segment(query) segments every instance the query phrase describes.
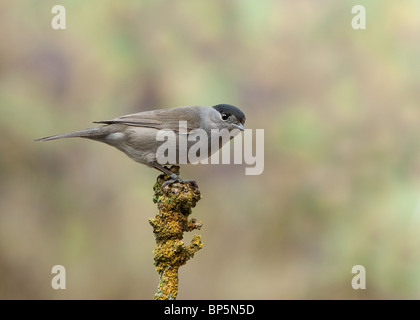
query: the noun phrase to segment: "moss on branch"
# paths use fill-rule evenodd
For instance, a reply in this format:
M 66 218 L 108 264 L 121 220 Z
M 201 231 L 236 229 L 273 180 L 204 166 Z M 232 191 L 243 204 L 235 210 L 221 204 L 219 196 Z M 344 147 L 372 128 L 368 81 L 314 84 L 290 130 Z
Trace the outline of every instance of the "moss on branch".
M 176 182 L 166 185 L 162 189 L 162 184 L 166 181 L 170 179 L 167 175 L 162 174 L 158 178 L 154 188 L 154 196 L 153 201 L 157 204 L 159 211 L 155 217 L 148 220 L 153 228 L 156 244 L 154 251 L 154 263 L 158 272 L 160 277 L 158 290 L 153 299 L 160 300 L 176 299 L 178 291 L 178 269 L 193 257 L 196 252 L 202 248 L 201 235 L 195 235 L 190 243 L 187 247 L 182 240 L 184 232 L 192 231 L 201 228 L 202 223 L 188 218 L 196 204 L 200 200 L 201 196 L 198 186 L 194 181 L 186 182 Z M 172 166 L 170 170 L 179 175 L 179 166 Z

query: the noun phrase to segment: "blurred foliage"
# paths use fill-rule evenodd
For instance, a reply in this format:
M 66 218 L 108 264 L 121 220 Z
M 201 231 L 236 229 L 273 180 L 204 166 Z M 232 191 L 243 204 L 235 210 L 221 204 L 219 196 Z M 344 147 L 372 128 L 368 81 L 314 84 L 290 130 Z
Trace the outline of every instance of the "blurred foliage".
M 147 219 L 155 215 L 152 187 L 159 172 L 137 164 L 110 147 L 82 139 L 37 143 L 31 139 L 90 126 L 90 122 L 139 111 L 186 105 L 212 105 L 225 102 L 239 106 L 247 116 L 246 128 L 265 128 L 265 172 L 259 176 L 244 176 L 244 165 L 184 166 L 182 176 L 198 180 L 203 197 L 192 216 L 203 221 L 204 250 L 180 272 L 179 299 L 304 299 L 343 298 L 348 299 L 419 298 L 420 286 L 420 144 L 418 134 L 420 123 L 420 63 L 420 5 L 418 1 L 363 1 L 367 14 L 367 30 L 352 30 L 351 25 L 353 1 L 277 1 L 114 1 L 108 0 L 74 1 L 5 1 L 0 2 L 0 212 L 0 298 L 5 299 L 108 299 L 152 299 L 158 280 L 153 264 L 154 238 Z M 67 290 L 51 289 L 51 267 L 59 263 L 67 268 Z M 51 29 L 51 9 L 56 3 L 66 6 L 67 30 Z M 355 291 L 351 286 L 351 268 L 358 263 L 366 267 L 367 289 Z

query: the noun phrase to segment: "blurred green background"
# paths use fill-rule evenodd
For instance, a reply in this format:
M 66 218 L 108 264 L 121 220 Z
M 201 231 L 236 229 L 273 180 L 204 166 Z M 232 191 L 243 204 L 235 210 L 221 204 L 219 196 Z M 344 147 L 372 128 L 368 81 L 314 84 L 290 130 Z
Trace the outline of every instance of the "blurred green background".
M 180 175 L 198 180 L 203 197 L 191 215 L 204 223 L 201 233 L 205 247 L 180 270 L 179 299 L 385 299 L 420 298 L 420 109 L 420 3 L 416 1 L 363 1 L 367 14 L 367 30 L 353 30 L 351 7 L 359 2 L 345 0 L 303 1 L 113 1 L 109 0 L 17 1 L 5 0 L 0 5 L 0 299 L 152 299 L 159 281 L 153 265 L 154 238 L 147 218 L 156 215 L 152 187 L 159 172 L 137 164 L 107 145 L 80 139 L 35 143 L 32 139 L 91 126 L 91 121 L 111 118 L 133 112 L 188 105 L 235 104 L 247 114 L 246 128 L 265 130 L 265 171 L 259 176 L 245 176 L 245 165 L 186 165 Z M 58 3 L 66 7 L 67 30 L 51 29 L 52 7 Z M 67 290 L 53 290 L 51 268 L 58 263 L 67 270 Z M 366 267 L 367 290 L 352 290 L 352 266 L 360 264 Z

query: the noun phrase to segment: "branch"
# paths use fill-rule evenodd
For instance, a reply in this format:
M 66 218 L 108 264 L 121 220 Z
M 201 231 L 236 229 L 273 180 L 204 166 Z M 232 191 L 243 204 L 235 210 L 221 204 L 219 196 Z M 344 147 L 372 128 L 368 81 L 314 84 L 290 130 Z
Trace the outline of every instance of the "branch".
M 194 181 L 188 182 L 177 182 L 161 187 L 165 181 L 171 179 L 166 175 L 162 174 L 158 178 L 154 186 L 154 196 L 153 201 L 157 204 L 159 211 L 155 217 L 148 220 L 153 228 L 156 244 L 154 251 L 154 258 L 156 269 L 160 277 L 158 292 L 154 295 L 154 300 L 175 300 L 178 292 L 178 269 L 194 256 L 194 253 L 202 248 L 201 235 L 194 235 L 194 236 L 189 246 L 185 246 L 183 240 L 183 233 L 201 228 L 202 224 L 194 219 L 188 220 L 188 217 L 192 212 L 191 208 L 195 207 L 196 203 L 200 200 L 201 196 L 198 186 Z M 179 172 L 179 166 L 173 166 L 169 169 L 177 175 Z

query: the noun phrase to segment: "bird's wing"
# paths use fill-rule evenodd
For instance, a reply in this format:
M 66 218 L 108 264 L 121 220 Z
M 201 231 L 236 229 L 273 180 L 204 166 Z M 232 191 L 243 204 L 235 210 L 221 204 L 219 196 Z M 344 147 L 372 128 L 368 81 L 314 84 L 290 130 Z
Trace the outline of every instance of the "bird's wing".
M 200 111 L 201 107 L 179 107 L 177 108 L 148 111 L 122 116 L 114 119 L 101 121 L 96 121 L 93 123 L 112 124 L 124 124 L 130 126 L 153 128 L 160 130 L 165 129 L 172 130 L 178 132 L 182 129 L 189 132 L 200 127 Z M 186 122 L 188 124 L 180 126 L 180 121 Z

